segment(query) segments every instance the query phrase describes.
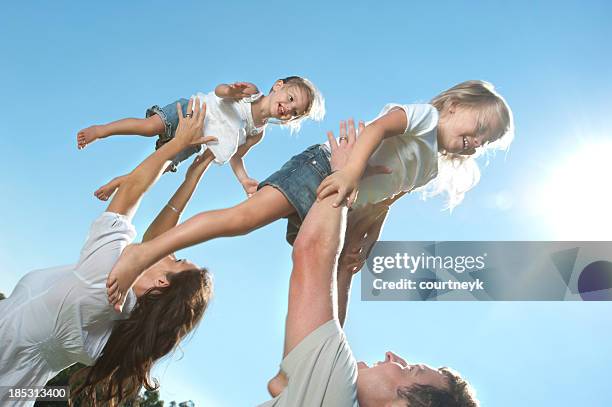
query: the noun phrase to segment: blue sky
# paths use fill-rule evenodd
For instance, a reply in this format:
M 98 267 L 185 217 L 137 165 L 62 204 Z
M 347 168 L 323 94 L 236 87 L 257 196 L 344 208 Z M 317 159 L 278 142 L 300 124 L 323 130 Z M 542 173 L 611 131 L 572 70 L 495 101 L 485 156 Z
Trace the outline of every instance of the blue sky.
M 295 74 L 308 76 L 325 94 L 328 113 L 323 123 L 307 123 L 296 137 L 279 128 L 270 128 L 264 141 L 245 160 L 252 177 L 262 180 L 307 146 L 324 141 L 326 129 L 335 129 L 342 118 L 372 119 L 386 102 L 424 102 L 455 83 L 469 79 L 485 79 L 494 83 L 513 108 L 516 121 L 516 140 L 508 154 L 498 154 L 483 171 L 482 181 L 452 214 L 441 211 L 443 201 L 405 197 L 394 206 L 381 236 L 382 240 L 610 240 L 609 193 L 612 73 L 610 49 L 612 6 L 606 1 L 424 2 L 179 2 L 101 2 L 96 3 L 36 2 L 4 4 L 0 20 L 0 109 L 2 120 L 0 147 L 4 157 L 0 180 L 4 195 L 0 203 L 0 291 L 8 294 L 21 276 L 31 269 L 75 262 L 90 222 L 106 207 L 91 195 L 100 184 L 131 169 L 153 150 L 154 140 L 124 136 L 99 142 L 81 152 L 76 150 L 75 133 L 84 126 L 130 116 L 141 117 L 149 105 L 166 103 L 227 81 L 251 81 L 266 90 L 275 79 Z M 438 303 L 361 302 L 356 278 L 346 331 L 357 359 L 377 361 L 390 349 L 413 361 L 456 367 L 474 384 L 484 406 L 611 406 L 607 371 L 612 362 L 612 305 L 607 303 L 488 303 L 484 302 Z M 265 382 L 275 373 L 281 357 L 291 248 L 284 242 L 285 222 L 277 222 L 248 236 L 215 241 L 183 251 L 181 255 L 207 266 L 215 275 L 217 297 L 195 335 L 170 359 L 156 368 L 164 400 L 193 400 L 204 406 L 243 406 L 266 400 Z M 243 200 L 243 193 L 228 167 L 210 168 L 186 214 L 229 206 Z M 145 198 L 134 222 L 141 234 L 181 181 L 181 173 L 165 175 Z

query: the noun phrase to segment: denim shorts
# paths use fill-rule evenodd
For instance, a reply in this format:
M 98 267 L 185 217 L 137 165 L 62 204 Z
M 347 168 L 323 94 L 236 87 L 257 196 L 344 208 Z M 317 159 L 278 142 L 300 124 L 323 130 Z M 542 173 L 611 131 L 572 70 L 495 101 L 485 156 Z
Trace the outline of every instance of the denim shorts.
M 308 148 L 303 152 L 293 157 L 277 171 L 259 184 L 258 189 L 264 188 L 267 184 L 281 191 L 297 212 L 288 217 L 288 222 L 286 238 L 291 246 L 295 240 L 300 227 L 308 212 L 316 199 L 316 192 L 321 182 L 331 173 L 330 154 L 322 145 L 317 144 Z
M 180 103 L 182 110 L 184 116 L 187 112 L 187 110 L 189 99 L 182 98 L 161 108 L 159 106 L 155 105 L 146 110 L 145 116 L 148 118 L 156 114 L 161 118 L 164 123 L 165 129 L 164 133 L 159 135 L 159 137 L 156 143 L 156 149 L 158 149 L 167 142 L 174 138 L 179 121 L 177 111 L 176 104 Z M 203 147 L 199 145 L 197 146 L 191 146 L 178 153 L 174 158 L 170 166 L 170 171 L 176 172 L 178 164 L 187 159 L 191 156 L 200 152 Z

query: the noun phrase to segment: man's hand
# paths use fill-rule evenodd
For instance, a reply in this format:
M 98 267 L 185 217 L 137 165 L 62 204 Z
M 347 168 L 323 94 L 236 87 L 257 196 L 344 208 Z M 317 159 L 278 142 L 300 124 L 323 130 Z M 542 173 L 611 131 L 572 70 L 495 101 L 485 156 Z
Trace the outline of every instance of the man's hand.
M 366 260 L 378 238 L 389 210 L 389 204 L 383 202 L 375 204 L 370 204 L 358 209 L 349 212 L 345 243 L 339 259 L 339 271 L 342 272 L 356 273 L 362 268 Z
M 337 192 L 337 196 L 333 203 L 334 208 L 339 206 L 344 200 L 349 208 L 354 202 L 357 196 L 359 181 L 362 174 L 358 174 L 353 172 L 347 168 L 351 153 L 356 141 L 356 133 L 353 119 L 348 120 L 348 134 L 345 121 L 340 122 L 340 134 L 339 143 L 337 143 L 331 131 L 327 133 L 331 149 L 332 154 L 330 162 L 333 173 L 324 179 L 317 190 L 317 199 L 320 200 Z M 363 175 L 365 177 L 380 174 L 389 174 L 393 171 L 387 166 L 378 165 L 380 166 L 368 166 Z M 365 126 L 364 121 L 359 121 L 359 130 L 360 134 L 364 130 Z

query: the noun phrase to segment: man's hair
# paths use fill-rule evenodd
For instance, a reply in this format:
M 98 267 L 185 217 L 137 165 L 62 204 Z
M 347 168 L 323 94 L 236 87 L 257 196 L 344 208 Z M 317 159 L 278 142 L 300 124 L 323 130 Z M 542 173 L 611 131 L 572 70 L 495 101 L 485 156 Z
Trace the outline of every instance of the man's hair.
M 406 407 L 478 407 L 479 403 L 471 386 L 455 372 L 448 368 L 444 367 L 439 369 L 447 378 L 448 388 L 442 389 L 433 386 L 425 385 L 415 385 L 407 387 L 402 387 L 398 389 L 398 399 L 407 402 Z

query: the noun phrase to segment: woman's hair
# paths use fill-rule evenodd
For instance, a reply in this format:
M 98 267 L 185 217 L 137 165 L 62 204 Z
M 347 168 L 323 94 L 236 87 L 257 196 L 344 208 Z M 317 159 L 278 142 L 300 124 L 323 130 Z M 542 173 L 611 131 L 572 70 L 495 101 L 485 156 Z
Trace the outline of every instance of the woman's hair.
M 415 385 L 398 389 L 398 398 L 407 402 L 406 407 L 478 407 L 479 403 L 471 386 L 456 372 L 449 368 L 444 367 L 439 370 L 443 373 L 447 380 L 448 388 L 442 389 L 433 386 L 425 385 Z
M 443 152 L 438 155 L 438 173 L 437 177 L 420 190 L 424 199 L 425 198 L 445 193 L 448 197 L 447 208 L 452 209 L 462 201 L 466 192 L 473 188 L 480 181 L 480 169 L 475 159 L 480 156 L 496 150 L 507 150 L 514 139 L 514 121 L 512 111 L 506 101 L 495 89 L 491 83 L 479 80 L 470 80 L 458 84 L 434 97 L 430 102 L 439 112 L 441 116 L 445 114 L 451 106 L 459 108 L 471 109 L 478 112 L 478 119 L 477 132 L 490 134 L 492 136 L 482 146 L 477 148 L 475 154 L 471 155 L 454 154 Z
M 158 382 L 149 376 L 152 367 L 155 362 L 173 350 L 178 344 L 200 321 L 211 299 L 213 290 L 212 279 L 206 269 L 194 269 L 168 275 L 169 286 L 151 290 L 139 298 L 128 319 L 117 321 L 105 346 L 101 355 L 93 366 L 84 368 L 75 373 L 70 380 L 71 387 L 76 388 L 71 395 L 72 403 L 79 399 L 82 405 L 95 405 L 98 400 L 113 407 L 124 400 L 135 397 L 142 386 L 149 390 L 154 390 L 159 387 Z
M 322 94 L 311 81 L 306 78 L 298 76 L 290 76 L 279 80 L 286 85 L 298 87 L 306 93 L 308 100 L 308 104 L 306 109 L 304 115 L 293 119 L 282 124 L 289 127 L 292 134 L 300 130 L 301 124 L 304 120 L 309 119 L 316 121 L 321 121 L 325 115 L 325 102 Z

